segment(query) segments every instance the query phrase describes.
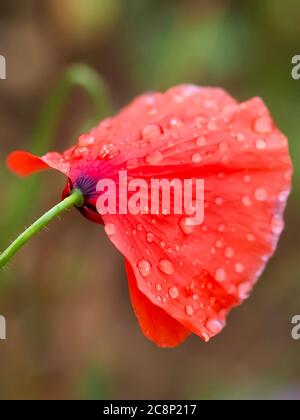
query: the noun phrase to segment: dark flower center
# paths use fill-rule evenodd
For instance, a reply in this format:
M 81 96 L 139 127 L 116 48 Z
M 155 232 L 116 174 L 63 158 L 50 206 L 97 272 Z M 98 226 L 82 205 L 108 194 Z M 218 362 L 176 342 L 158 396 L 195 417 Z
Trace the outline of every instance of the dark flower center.
M 85 200 L 89 200 L 94 198 L 97 196 L 96 185 L 97 187 L 97 182 L 94 178 L 87 176 L 82 176 L 78 177 L 73 187 L 75 189 L 79 189 L 82 193 L 84 196 Z

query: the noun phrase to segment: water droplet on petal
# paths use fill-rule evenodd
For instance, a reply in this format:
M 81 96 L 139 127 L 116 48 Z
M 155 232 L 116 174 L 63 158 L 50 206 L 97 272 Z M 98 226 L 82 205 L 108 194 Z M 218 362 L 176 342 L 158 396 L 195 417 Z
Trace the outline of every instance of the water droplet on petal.
M 224 254 L 226 258 L 232 258 L 234 255 L 234 249 L 231 247 L 226 247 L 224 251 Z
M 216 197 L 214 201 L 216 205 L 221 206 L 222 205 L 224 201 L 223 200 L 221 197 Z
M 183 217 L 184 218 L 181 218 L 179 223 L 180 225 L 180 227 L 185 234 L 191 234 L 194 230 L 195 226 L 191 225 L 187 225 L 187 218 Z
M 89 153 L 89 149 L 86 147 L 79 147 L 74 150 L 74 154 L 75 158 L 81 158 L 86 157 Z
M 226 277 L 226 273 L 224 269 L 220 268 L 216 270 L 215 275 L 216 280 L 220 282 L 225 281 Z
M 137 267 L 142 276 L 145 277 L 149 276 L 151 274 L 152 268 L 151 263 L 149 261 L 142 259 L 144 260 L 139 261 L 137 265 Z
M 192 158 L 192 162 L 198 164 L 196 163 L 200 163 L 202 160 L 202 158 L 200 154 L 198 153 L 197 153 L 193 155 Z
M 194 314 L 194 310 L 192 306 L 191 305 L 187 305 L 185 309 L 186 310 L 186 314 L 189 316 L 192 316 Z
M 236 138 L 238 139 L 236 140 L 243 142 L 241 141 L 245 141 L 246 138 L 244 134 L 242 133 L 238 133 Z
M 179 296 L 179 292 L 177 287 L 173 286 L 175 287 L 171 287 L 169 290 L 169 294 L 171 298 L 175 299 Z
M 95 138 L 89 134 L 84 134 L 79 137 L 78 144 L 80 147 L 84 147 L 89 146 L 95 143 Z
M 138 167 L 139 165 L 139 160 L 137 159 L 131 159 L 127 161 L 126 165 L 127 169 L 134 169 Z
M 249 197 L 248 196 L 244 196 L 242 199 L 242 203 L 246 206 L 248 207 L 252 205 L 252 203 Z
M 270 133 L 272 130 L 272 121 L 270 117 L 266 116 L 263 116 L 256 119 L 254 126 L 255 131 L 259 133 Z
M 143 139 L 146 139 L 156 137 L 162 134 L 163 132 L 163 131 L 162 127 L 158 124 L 152 123 L 154 124 L 149 124 L 145 126 L 142 130 L 141 135 Z
M 183 125 L 182 121 L 177 118 L 172 118 L 169 123 L 170 127 L 181 127 Z
M 120 152 L 120 151 L 117 146 L 111 143 L 109 144 L 104 144 L 101 148 L 100 152 L 99 153 L 99 157 L 102 159 L 112 159 L 118 156 Z
M 249 294 L 251 290 L 251 284 L 249 283 L 241 283 L 238 287 L 238 292 L 239 298 L 243 300 L 249 297 Z
M 250 242 L 254 242 L 255 240 L 255 236 L 253 234 L 249 233 L 246 235 L 247 240 Z
M 116 228 L 115 224 L 111 223 L 107 223 L 109 224 L 106 224 L 104 228 L 106 233 L 108 236 L 112 236 L 116 234 Z
M 272 218 L 271 223 L 271 229 L 274 234 L 281 234 L 281 231 L 282 233 L 284 227 L 284 223 L 281 217 L 277 215 L 276 215 Z
M 211 99 L 206 99 L 208 100 L 205 100 L 203 105 L 204 105 L 205 108 L 214 110 L 218 110 L 218 105 L 215 101 Z
M 220 232 L 224 232 L 226 230 L 226 226 L 224 224 L 220 224 L 218 227 L 218 231 Z
M 263 150 L 266 149 L 266 141 L 263 139 L 259 139 L 257 140 L 256 140 L 255 144 L 257 149 L 259 150 Z
M 158 292 L 161 291 L 162 287 L 163 286 L 159 283 L 157 284 L 156 285 L 156 289 Z
M 289 190 L 283 190 L 285 191 L 281 191 L 278 195 L 278 198 L 279 202 L 284 203 L 287 199 L 289 194 Z
M 159 261 L 159 269 L 164 273 L 168 275 L 172 275 L 174 272 L 174 267 L 171 261 L 164 259 L 163 259 Z
M 251 176 L 249 175 L 245 175 L 244 178 L 243 177 L 245 183 L 250 183 L 251 181 Z
M 210 121 L 209 123 L 208 121 L 207 128 L 208 130 L 213 131 L 217 130 L 218 128 L 218 127 L 215 121 Z
M 150 232 L 148 232 L 146 236 L 148 242 L 151 243 L 154 241 L 154 234 Z
M 211 333 L 216 334 L 220 333 L 222 330 L 224 326 L 224 325 L 220 320 L 216 319 L 209 319 L 206 324 L 206 327 Z
M 145 160 L 148 164 L 153 165 L 159 164 L 163 159 L 163 156 L 161 152 L 159 151 L 155 151 L 153 152 L 145 158 Z
M 201 147 L 206 145 L 207 143 L 205 137 L 201 136 L 203 137 L 198 137 L 196 141 L 196 144 Z
M 266 190 L 263 188 L 257 188 L 254 193 L 255 199 L 258 201 L 262 201 L 260 202 L 266 201 L 268 196 Z
M 245 269 L 244 265 L 241 263 L 237 262 L 235 265 L 235 271 L 238 273 L 242 273 Z

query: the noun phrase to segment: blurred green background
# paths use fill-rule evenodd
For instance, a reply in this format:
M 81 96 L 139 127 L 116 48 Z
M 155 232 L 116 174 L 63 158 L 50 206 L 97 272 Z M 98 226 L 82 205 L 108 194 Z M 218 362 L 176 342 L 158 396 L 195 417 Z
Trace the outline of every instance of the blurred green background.
M 55 134 L 46 138 L 40 131 L 31 139 L 38 115 L 64 69 L 74 62 L 85 63 L 95 69 L 106 81 L 117 109 L 143 90 L 162 90 L 181 82 L 222 86 L 240 100 L 259 95 L 265 100 L 280 128 L 288 135 L 295 168 L 294 186 L 286 214 L 286 226 L 276 254 L 267 268 L 249 301 L 232 313 L 226 330 L 208 345 L 193 335 L 184 345 L 172 350 L 162 350 L 144 338 L 131 309 L 122 259 L 98 226 L 90 223 L 73 211 L 51 224 L 49 231 L 42 233 L 18 254 L 9 268 L 0 274 L 0 313 L 7 318 L 7 341 L 0 341 L 0 399 L 56 398 L 123 399 L 154 398 L 293 398 L 300 399 L 300 343 L 291 339 L 291 317 L 300 313 L 299 223 L 300 145 L 300 82 L 291 78 L 291 58 L 300 52 L 300 2 L 296 0 L 168 0 L 0 0 L 0 53 L 7 58 L 7 81 L 0 81 L 0 153 L 1 199 L 0 244 L 2 249 L 21 229 L 58 201 L 65 180 L 57 173 L 44 173 L 24 183 L 13 176 L 5 169 L 5 155 L 15 148 L 48 151 L 47 141 L 51 141 L 51 149 L 63 150 L 74 143 L 83 126 L 96 114 L 86 94 L 81 89 L 74 89 L 64 107 Z

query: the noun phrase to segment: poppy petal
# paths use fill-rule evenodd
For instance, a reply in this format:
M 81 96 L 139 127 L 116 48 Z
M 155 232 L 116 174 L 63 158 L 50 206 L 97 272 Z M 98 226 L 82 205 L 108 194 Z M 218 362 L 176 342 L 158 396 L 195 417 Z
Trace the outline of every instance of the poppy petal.
M 146 337 L 155 342 L 159 347 L 175 347 L 184 341 L 190 333 L 189 331 L 173 318 L 160 308 L 152 303 L 138 288 L 136 283 L 136 279 L 130 263 L 126 260 L 126 269 L 128 280 L 131 301 L 133 308 L 142 330 Z
M 68 164 L 64 160 L 62 155 L 55 152 L 51 152 L 42 157 L 39 157 L 25 151 L 15 151 L 8 155 L 7 160 L 7 165 L 10 170 L 16 174 L 23 177 L 28 176 L 40 171 L 45 170 L 50 168 L 58 170 L 62 172 L 67 175 L 69 168 Z

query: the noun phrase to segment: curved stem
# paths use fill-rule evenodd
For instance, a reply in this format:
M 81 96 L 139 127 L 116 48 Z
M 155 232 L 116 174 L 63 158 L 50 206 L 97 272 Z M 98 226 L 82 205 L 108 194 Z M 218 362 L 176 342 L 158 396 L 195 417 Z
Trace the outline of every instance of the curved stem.
M 94 70 L 90 67 L 84 64 L 77 63 L 70 66 L 63 73 L 43 107 L 28 147 L 31 152 L 38 155 L 42 155 L 53 147 L 51 146 L 57 124 L 63 108 L 71 92 L 75 88 L 80 88 L 87 94 L 91 101 L 94 109 L 95 119 L 97 121 L 113 112 L 112 102 L 106 85 L 104 79 Z M 8 215 L 3 222 L 0 219 L 0 229 L 1 233 L 0 242 L 1 247 L 8 240 L 8 236 L 17 231 L 18 227 L 17 220 L 24 221 L 28 216 L 32 208 L 32 203 L 36 201 L 40 188 L 40 177 L 33 177 L 23 181 L 18 187 L 11 189 L 7 201 L 6 208 L 8 209 L 5 213 Z
M 20 235 L 18 237 L 0 256 L 0 269 L 4 267 L 11 259 L 30 239 L 44 228 L 48 223 L 59 215 L 63 212 L 75 206 L 79 207 L 83 205 L 84 200 L 83 195 L 80 190 L 73 190 L 70 196 L 65 199 L 59 203 L 47 212 Z

